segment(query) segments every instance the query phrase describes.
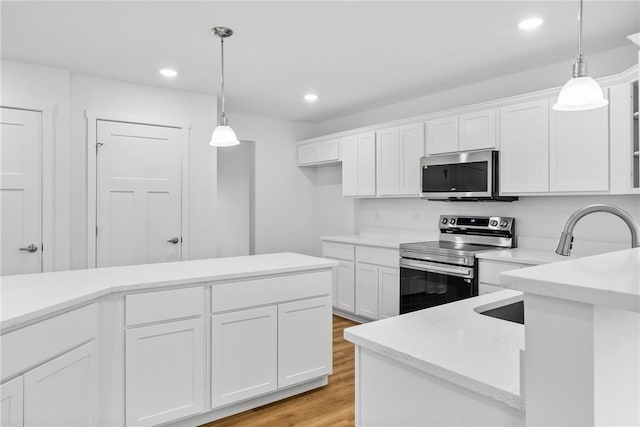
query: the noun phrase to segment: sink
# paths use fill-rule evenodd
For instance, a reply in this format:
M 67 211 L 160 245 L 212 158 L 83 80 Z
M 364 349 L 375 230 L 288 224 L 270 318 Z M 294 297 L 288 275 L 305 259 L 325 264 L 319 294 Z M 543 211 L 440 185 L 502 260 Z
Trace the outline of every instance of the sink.
M 520 324 L 524 324 L 524 302 L 522 301 L 517 302 L 480 312 L 478 313 L 480 314 L 504 320 Z

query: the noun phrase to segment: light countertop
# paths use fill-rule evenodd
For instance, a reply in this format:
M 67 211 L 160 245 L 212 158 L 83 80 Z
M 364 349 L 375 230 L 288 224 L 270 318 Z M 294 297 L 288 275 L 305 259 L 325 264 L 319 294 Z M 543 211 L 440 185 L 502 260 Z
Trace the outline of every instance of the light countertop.
M 128 266 L 21 275 L 1 277 L 0 328 L 4 330 L 63 309 L 91 301 L 110 293 L 153 287 L 163 287 L 190 283 L 224 281 L 232 279 L 328 268 L 335 266 L 336 261 L 292 253 L 278 253 L 259 255 Z
M 559 255 L 552 251 L 535 250 L 519 248 L 515 248 L 511 249 L 503 249 L 483 252 L 476 254 L 476 258 L 497 261 L 508 262 L 532 265 L 538 265 L 570 260 L 582 257 L 579 255 L 573 255 L 569 257 Z
M 352 327 L 344 330 L 345 339 L 369 350 L 501 402 L 519 410 L 524 410 L 524 400 L 520 393 L 520 350 L 524 348 L 524 326 L 514 323 L 479 314 L 475 310 L 482 311 L 522 300 L 522 293 L 510 290 L 504 290 L 378 321 Z
M 428 235 L 408 237 L 400 237 L 398 236 L 365 234 L 355 235 L 325 236 L 321 237 L 321 241 L 326 241 L 351 244 L 399 249 L 399 245 L 403 243 L 407 243 L 422 242 L 430 240 L 438 240 L 438 236 L 437 233 L 433 235 Z
M 640 248 L 625 250 L 592 256 L 502 273 L 500 277 L 501 285 L 511 289 L 595 305 L 601 305 L 629 311 L 640 312 Z

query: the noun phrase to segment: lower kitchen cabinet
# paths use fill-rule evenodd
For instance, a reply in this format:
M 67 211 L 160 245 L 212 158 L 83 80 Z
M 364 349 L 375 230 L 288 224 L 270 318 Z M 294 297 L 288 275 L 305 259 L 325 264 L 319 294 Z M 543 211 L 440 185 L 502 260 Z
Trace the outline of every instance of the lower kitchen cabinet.
M 364 263 L 356 262 L 356 310 L 355 314 L 374 320 L 378 319 L 378 266 Z
M 0 426 L 5 427 L 19 427 L 23 426 L 23 376 L 20 376 L 0 385 Z
M 336 306 L 340 309 L 351 313 L 355 313 L 355 263 L 351 261 L 347 261 L 339 260 L 336 296 Z
M 245 399 L 275 390 L 277 386 L 278 334 L 278 307 L 270 306 L 216 315 L 211 316 L 212 333 L 211 356 L 211 372 L 212 408 Z
M 399 283 L 400 279 L 399 268 L 383 267 L 382 265 L 379 269 L 378 281 L 379 289 L 379 318 L 381 319 L 399 315 L 399 303 L 400 299 L 399 288 Z
M 332 370 L 332 350 L 331 301 L 328 296 L 311 299 L 280 304 L 278 308 L 278 387 L 282 388 L 311 379 L 330 374 Z
M 199 413 L 203 410 L 204 390 L 204 355 L 203 322 L 202 317 L 182 320 L 128 329 L 126 333 L 126 423 L 130 426 L 152 426 Z
M 95 341 L 91 341 L 27 372 L 23 375 L 24 383 L 24 426 L 87 426 L 96 425 L 97 395 L 98 391 L 97 378 L 97 353 Z M 19 416 L 15 416 L 13 420 L 19 420 Z

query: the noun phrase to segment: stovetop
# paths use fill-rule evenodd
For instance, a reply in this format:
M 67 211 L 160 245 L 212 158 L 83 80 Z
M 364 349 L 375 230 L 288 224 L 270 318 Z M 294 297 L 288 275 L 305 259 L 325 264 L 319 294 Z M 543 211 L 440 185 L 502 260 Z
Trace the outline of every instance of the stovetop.
M 426 242 L 421 242 L 401 244 L 399 249 L 405 249 L 423 252 L 433 252 L 431 251 L 446 252 L 453 251 L 458 252 L 475 253 L 489 250 L 502 249 L 495 246 L 487 245 L 463 243 L 464 242 L 440 241 L 428 241 Z

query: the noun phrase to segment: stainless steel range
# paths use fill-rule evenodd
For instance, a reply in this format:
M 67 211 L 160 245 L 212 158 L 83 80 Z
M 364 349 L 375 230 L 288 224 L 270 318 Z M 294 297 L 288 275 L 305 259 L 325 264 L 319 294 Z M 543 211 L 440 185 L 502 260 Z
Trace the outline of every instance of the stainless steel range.
M 442 215 L 439 220 L 440 237 L 438 241 L 400 244 L 400 314 L 406 313 L 467 298 L 478 295 L 478 274 L 475 254 L 484 251 L 516 247 L 515 228 L 515 219 L 510 217 L 477 217 Z

